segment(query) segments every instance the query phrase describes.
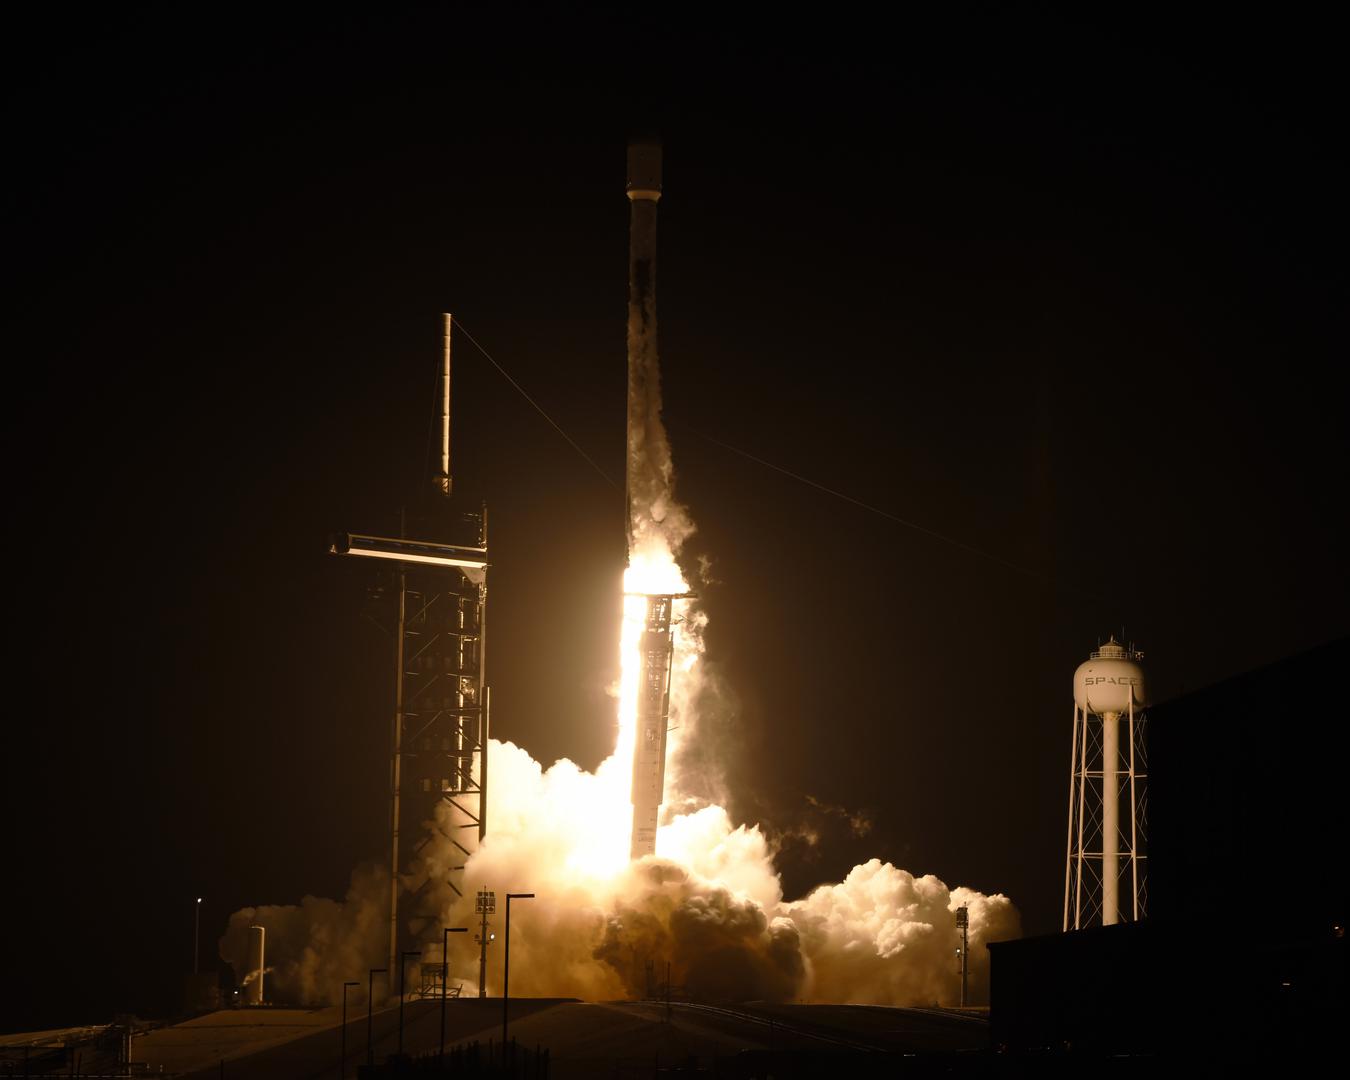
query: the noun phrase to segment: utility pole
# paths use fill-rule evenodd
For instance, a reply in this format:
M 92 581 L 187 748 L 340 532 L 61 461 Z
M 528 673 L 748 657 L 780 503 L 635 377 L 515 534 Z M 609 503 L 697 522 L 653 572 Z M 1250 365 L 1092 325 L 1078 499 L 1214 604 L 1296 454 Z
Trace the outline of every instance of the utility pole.
M 509 975 L 510 910 L 511 901 L 515 899 L 527 899 L 536 897 L 534 893 L 508 893 L 506 897 L 506 924 L 504 954 L 503 997 L 503 1059 L 505 1063 L 508 1032 Z
M 480 933 L 475 940 L 480 946 L 480 968 L 479 995 L 480 999 L 486 998 L 486 954 L 487 946 L 495 936 L 490 937 L 488 933 L 488 923 L 487 918 L 489 914 L 495 914 L 495 891 L 480 889 L 477 894 L 476 901 L 476 913 L 481 916 Z
M 388 968 L 370 968 L 368 974 L 368 993 L 367 997 L 368 1009 L 367 1038 L 367 1064 L 373 1067 L 374 1063 L 373 1044 L 373 979 L 376 974 L 388 974 Z
M 968 945 L 969 911 L 967 906 L 962 906 L 956 910 L 957 926 L 962 935 L 962 943 L 959 951 L 961 984 L 960 1004 L 963 1009 L 968 1006 L 968 976 L 969 972 L 968 959 Z
M 443 957 L 441 974 L 440 1035 L 438 1062 L 443 1063 L 445 1036 L 445 1005 L 447 993 L 448 975 L 448 935 L 452 932 L 467 932 L 467 928 L 463 927 L 443 928 Z
M 406 972 L 405 968 L 406 958 L 410 956 L 420 958 L 421 950 L 400 951 L 399 966 L 399 1017 L 398 1040 L 398 1057 L 402 1059 L 404 1047 L 404 1005 L 406 997 Z
M 400 564 L 398 571 L 398 613 L 396 635 L 396 669 L 395 702 L 391 738 L 390 790 L 391 794 L 390 838 L 390 916 L 388 950 L 388 970 L 393 973 L 398 947 L 398 920 L 400 806 L 402 779 L 402 743 L 404 723 L 404 684 L 407 589 L 407 568 Z M 406 535 L 406 512 L 401 512 L 400 537 Z
M 345 981 L 343 986 L 340 1063 L 339 1072 L 339 1080 L 345 1080 L 346 1076 L 347 1016 L 348 989 L 352 987 L 359 987 L 359 981 Z

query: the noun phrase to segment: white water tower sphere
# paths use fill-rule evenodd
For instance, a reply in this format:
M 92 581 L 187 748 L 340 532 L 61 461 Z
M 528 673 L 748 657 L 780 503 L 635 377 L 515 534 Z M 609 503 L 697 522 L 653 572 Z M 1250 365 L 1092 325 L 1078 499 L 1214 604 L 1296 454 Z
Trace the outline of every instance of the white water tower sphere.
M 1075 703 L 1080 711 L 1098 716 L 1129 713 L 1132 701 L 1135 710 L 1147 707 L 1147 700 L 1144 670 L 1136 660 L 1137 655 L 1113 640 L 1095 651 L 1090 659 L 1079 665 L 1074 676 L 1074 691 Z

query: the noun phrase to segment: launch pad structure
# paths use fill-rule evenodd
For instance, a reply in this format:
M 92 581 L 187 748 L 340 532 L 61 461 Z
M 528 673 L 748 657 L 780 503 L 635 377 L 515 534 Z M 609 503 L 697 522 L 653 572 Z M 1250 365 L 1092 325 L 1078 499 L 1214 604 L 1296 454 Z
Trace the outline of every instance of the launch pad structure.
M 452 317 L 446 313 L 440 384 L 440 465 L 420 513 L 402 512 L 398 537 L 345 533 L 332 540 L 332 553 L 389 561 L 396 603 L 395 656 L 395 696 L 390 735 L 390 888 L 388 968 L 393 973 L 400 954 L 419 942 L 432 925 L 439 931 L 447 888 L 458 897 L 465 894 L 464 865 L 486 835 L 490 693 L 486 681 L 487 507 L 455 500 L 450 465 L 450 390 Z M 433 834 L 418 828 L 429 821 L 444 832 L 457 858 L 448 873 L 429 867 L 423 853 Z
M 417 514 L 402 513 L 397 537 L 346 532 L 333 539 L 332 553 L 388 561 L 396 600 L 395 697 L 390 729 L 389 900 L 388 970 L 440 920 L 450 893 L 464 897 L 464 866 L 486 835 L 490 692 L 486 681 L 487 517 L 485 505 L 470 506 L 454 497 L 450 457 L 452 316 L 445 314 L 440 383 L 440 466 Z M 655 305 L 656 207 L 661 195 L 661 146 L 652 139 L 629 143 L 626 193 L 631 207 L 630 242 L 626 504 L 628 552 L 631 559 L 638 531 L 633 505 L 650 503 L 655 475 L 646 454 L 647 420 L 654 401 L 659 409 Z M 660 807 L 663 799 L 673 657 L 674 602 L 693 594 L 642 594 L 645 601 L 633 768 L 631 857 L 654 853 Z M 419 828 L 426 823 L 441 831 L 457 858 L 449 868 L 430 865 L 423 852 L 434 833 Z M 480 950 L 485 952 L 487 935 L 481 932 Z

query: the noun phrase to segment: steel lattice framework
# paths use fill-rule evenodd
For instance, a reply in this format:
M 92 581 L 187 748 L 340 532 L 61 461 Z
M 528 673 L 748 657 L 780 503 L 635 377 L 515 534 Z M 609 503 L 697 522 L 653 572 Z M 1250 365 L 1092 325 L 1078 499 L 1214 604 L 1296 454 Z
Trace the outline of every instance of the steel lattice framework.
M 438 881 L 462 897 L 464 865 L 486 831 L 486 746 L 489 732 L 488 693 L 485 682 L 486 636 L 486 570 L 410 566 L 400 571 L 400 724 L 393 766 L 401 778 L 401 819 L 411 827 L 431 822 L 435 831 L 425 830 L 411 843 L 399 869 L 406 887 L 404 924 L 439 917 Z M 443 835 L 453 856 L 449 865 L 432 866 L 425 855 L 435 833 Z M 478 532 L 476 545 L 487 559 L 484 514 L 461 515 L 461 526 Z M 414 940 L 422 927 L 412 927 Z
M 367 558 L 390 568 L 395 602 L 395 697 L 390 736 L 390 869 L 388 969 L 392 974 L 403 953 L 437 927 L 448 902 L 464 894 L 465 864 L 486 834 L 490 694 L 486 683 L 487 507 L 454 495 L 450 456 L 452 316 L 443 316 L 443 356 L 439 374 L 440 462 L 431 489 L 423 493 L 423 510 L 412 522 L 403 511 L 397 537 L 344 533 L 332 539 L 332 553 Z
M 1107 810 L 1110 799 L 1122 813 L 1116 813 L 1115 872 L 1118 884 L 1131 898 L 1127 917 L 1134 922 L 1147 915 L 1147 747 L 1145 710 L 1136 708 L 1131 694 L 1126 714 L 1099 716 L 1074 704 L 1063 922 L 1063 930 L 1078 929 L 1103 921 L 1105 875 L 1111 860 L 1103 857 Z M 1107 725 L 1125 722 L 1125 739 L 1107 738 Z M 1108 742 L 1114 747 L 1114 764 L 1105 756 L 1104 747 Z M 1119 914 L 1126 916 L 1125 904 Z

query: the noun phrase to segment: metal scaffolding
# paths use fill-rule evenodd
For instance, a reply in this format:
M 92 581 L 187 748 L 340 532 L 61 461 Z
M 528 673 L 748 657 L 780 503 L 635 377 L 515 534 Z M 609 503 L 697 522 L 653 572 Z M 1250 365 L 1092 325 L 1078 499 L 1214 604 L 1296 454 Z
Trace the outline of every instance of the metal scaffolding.
M 432 824 L 411 841 L 396 867 L 405 887 L 403 924 L 417 937 L 424 921 L 438 919 L 443 908 L 438 883 L 463 896 L 463 866 L 486 833 L 486 748 L 489 735 L 489 693 L 485 682 L 486 636 L 486 516 L 481 512 L 459 515 L 461 527 L 478 532 L 473 546 L 481 551 L 484 567 L 478 570 L 411 565 L 400 568 L 398 726 L 391 764 L 400 794 L 400 817 L 409 827 Z M 447 840 L 453 858 L 449 866 L 431 867 L 426 858 L 428 846 L 437 833 Z
M 394 581 L 385 595 L 394 601 L 395 691 L 390 731 L 389 816 L 390 890 L 388 964 L 391 973 L 401 953 L 419 942 L 433 921 L 437 927 L 447 901 L 465 894 L 463 875 L 466 862 L 486 834 L 490 694 L 486 683 L 487 507 L 454 497 L 450 468 L 450 364 L 451 316 L 444 316 L 444 355 L 439 381 L 441 437 L 439 469 L 420 513 L 412 518 L 403 511 L 397 537 L 344 533 L 332 540 L 333 553 L 386 561 Z

